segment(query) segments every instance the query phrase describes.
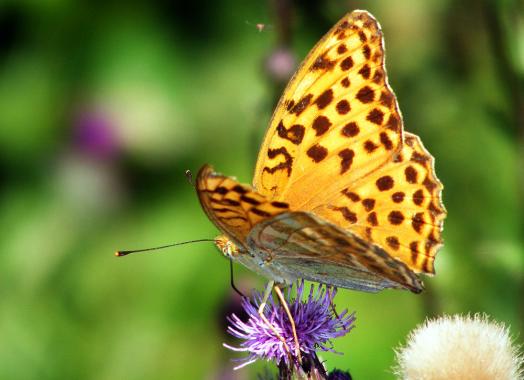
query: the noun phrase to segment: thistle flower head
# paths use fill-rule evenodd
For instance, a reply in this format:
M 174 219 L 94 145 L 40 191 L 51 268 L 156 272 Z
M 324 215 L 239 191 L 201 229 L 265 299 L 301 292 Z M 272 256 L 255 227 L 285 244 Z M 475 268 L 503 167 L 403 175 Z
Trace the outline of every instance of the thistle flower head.
M 283 343 L 271 328 L 262 319 L 258 313 L 258 309 L 262 301 L 262 294 L 254 292 L 253 301 L 243 298 L 242 305 L 250 318 L 245 322 L 233 314 L 228 319 L 229 324 L 228 333 L 242 340 L 239 347 L 224 346 L 235 351 L 246 351 L 248 355 L 237 368 L 242 367 L 259 359 L 271 360 L 278 364 L 282 363 L 289 368 L 293 368 L 297 362 L 294 351 L 295 343 L 290 322 L 284 308 L 277 302 L 270 297 L 263 312 L 265 316 L 290 348 L 292 352 L 288 352 Z M 307 298 L 303 301 L 304 289 L 304 282 L 300 281 L 296 286 L 296 296 L 292 299 L 290 287 L 285 297 L 295 324 L 301 353 L 306 356 L 316 357 L 315 350 L 336 352 L 332 349 L 331 339 L 343 336 L 352 329 L 355 318 L 354 313 L 350 314 L 346 309 L 337 316 L 332 309 L 333 299 L 336 293 L 336 289 L 323 286 L 311 286 Z
M 512 342 L 508 329 L 502 324 L 490 322 L 487 316 L 477 315 L 470 317 L 457 316 L 450 317 L 446 316 L 433 320 L 427 321 L 410 334 L 407 345 L 397 352 L 397 375 L 404 380 L 422 379 L 424 380 L 443 379 L 453 380 L 484 379 L 513 380 L 522 379 L 522 368 L 523 358 L 518 353 Z

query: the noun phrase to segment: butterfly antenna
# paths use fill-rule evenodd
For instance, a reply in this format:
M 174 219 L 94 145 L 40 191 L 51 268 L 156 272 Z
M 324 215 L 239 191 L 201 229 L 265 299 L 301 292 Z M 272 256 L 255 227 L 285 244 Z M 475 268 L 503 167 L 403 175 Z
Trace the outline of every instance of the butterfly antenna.
M 146 252 L 153 251 L 176 246 L 199 242 L 213 242 L 216 240 L 212 239 L 196 239 L 198 240 L 194 240 L 183 242 L 170 244 L 161 246 L 142 249 L 117 251 L 115 252 L 115 256 L 120 257 L 128 255 L 134 253 Z
M 246 296 L 235 286 L 234 279 L 234 275 L 233 268 L 234 270 L 233 264 L 233 260 L 234 259 L 230 258 L 230 282 L 231 286 L 235 292 L 241 296 L 241 297 L 246 298 Z
M 193 180 L 193 176 L 191 171 L 189 169 L 185 171 L 185 175 L 189 183 L 194 187 L 195 187 Z

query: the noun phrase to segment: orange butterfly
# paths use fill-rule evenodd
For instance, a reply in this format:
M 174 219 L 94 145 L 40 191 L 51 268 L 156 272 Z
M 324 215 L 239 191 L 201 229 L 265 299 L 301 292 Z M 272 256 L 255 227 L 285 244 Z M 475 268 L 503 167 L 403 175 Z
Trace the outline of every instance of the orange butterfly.
M 299 278 L 335 286 L 374 292 L 387 288 L 405 288 L 417 293 L 424 288 L 416 273 L 434 274 L 434 257 L 441 245 L 441 232 L 446 212 L 441 200 L 442 185 L 435 175 L 432 156 L 428 153 L 417 136 L 403 131 L 403 122 L 394 93 L 388 84 L 384 63 L 384 47 L 380 24 L 366 11 L 354 11 L 341 19 L 314 47 L 289 83 L 275 111 L 258 156 L 252 187 L 217 173 L 207 164 L 198 172 L 196 187 L 201 204 L 209 219 L 224 233 L 214 241 L 224 254 L 276 283 L 289 283 Z

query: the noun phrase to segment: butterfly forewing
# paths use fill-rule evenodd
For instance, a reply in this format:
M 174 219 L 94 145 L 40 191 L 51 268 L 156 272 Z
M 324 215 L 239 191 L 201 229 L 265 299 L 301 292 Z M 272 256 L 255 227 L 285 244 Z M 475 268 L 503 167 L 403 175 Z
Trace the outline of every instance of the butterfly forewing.
M 234 241 L 237 246 L 244 247 L 247 236 L 255 224 L 288 210 L 288 204 L 269 200 L 264 196 L 254 191 L 250 186 L 241 184 L 231 177 L 227 177 L 213 171 L 212 166 L 206 165 L 199 170 L 196 182 L 196 188 L 200 203 L 211 221 L 223 232 Z
M 326 187 L 346 186 L 373 171 L 388 161 L 402 145 L 402 128 L 400 115 L 395 97 L 387 82 L 384 65 L 384 54 L 382 34 L 378 23 L 368 12 L 356 11 L 340 20 L 313 49 L 288 85 L 276 109 L 260 151 L 254 177 L 254 186 L 260 193 L 278 200 L 285 200 L 294 209 L 313 209 L 323 201 L 321 194 Z

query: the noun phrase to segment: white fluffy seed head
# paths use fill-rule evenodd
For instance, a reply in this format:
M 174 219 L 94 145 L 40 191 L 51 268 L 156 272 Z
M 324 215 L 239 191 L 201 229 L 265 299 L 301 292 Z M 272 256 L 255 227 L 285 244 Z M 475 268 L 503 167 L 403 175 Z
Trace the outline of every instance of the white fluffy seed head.
M 516 380 L 524 378 L 523 363 L 523 357 L 519 353 L 510 336 L 509 331 L 503 324 L 489 321 L 487 316 L 477 314 L 473 316 L 446 316 L 427 321 L 410 333 L 406 346 L 398 349 L 396 353 L 397 365 L 394 369 L 399 379 L 406 380 Z

